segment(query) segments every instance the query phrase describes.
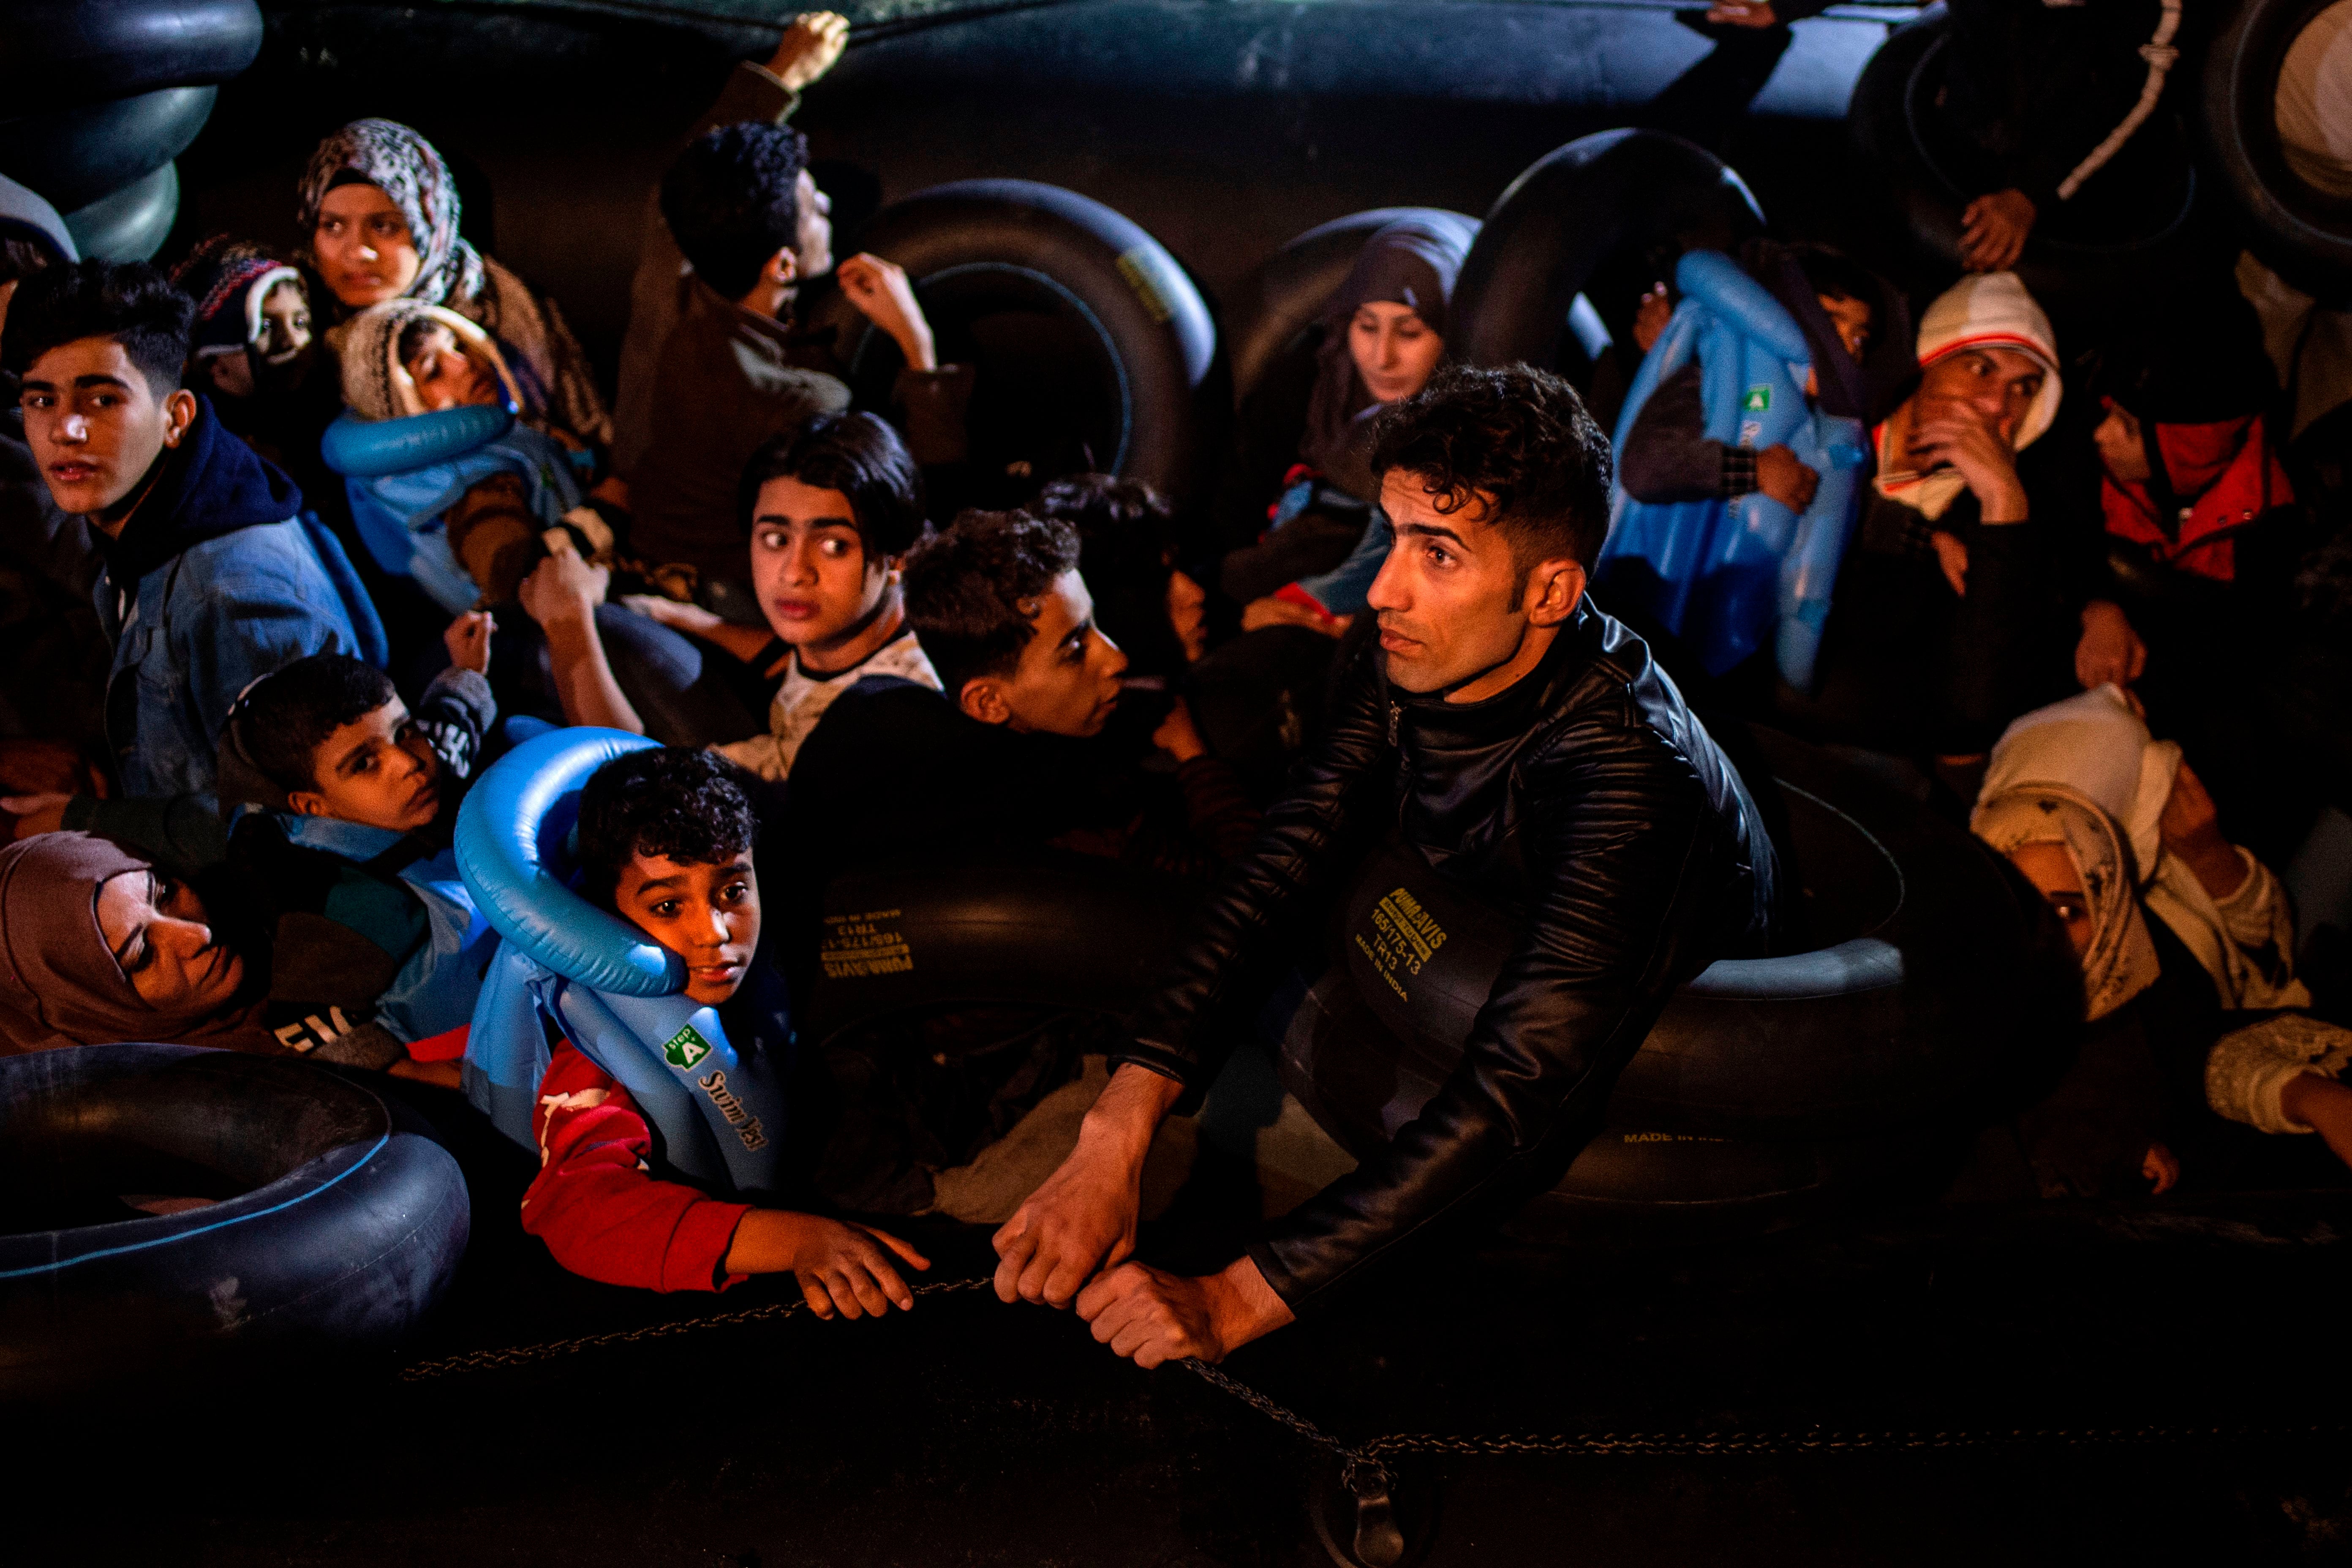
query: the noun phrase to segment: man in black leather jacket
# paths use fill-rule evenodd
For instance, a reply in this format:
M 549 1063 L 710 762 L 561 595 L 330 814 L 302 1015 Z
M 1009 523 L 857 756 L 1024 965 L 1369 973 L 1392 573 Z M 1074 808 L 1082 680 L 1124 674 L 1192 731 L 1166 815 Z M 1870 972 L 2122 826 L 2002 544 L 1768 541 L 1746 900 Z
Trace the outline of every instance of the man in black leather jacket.
M 1638 639 L 1586 599 L 1586 572 L 1606 532 L 1607 443 L 1565 382 L 1526 368 L 1447 371 L 1382 418 L 1374 466 L 1397 542 L 1369 597 L 1381 634 L 1344 683 L 1327 734 L 1248 853 L 1232 867 L 1169 983 L 1145 1009 L 1071 1156 L 997 1234 L 999 1296 L 1077 1306 L 1099 1340 L 1146 1366 L 1185 1355 L 1212 1360 L 1323 1303 L 1368 1265 L 1440 1224 L 1549 1187 L 1600 1127 L 1609 1091 L 1676 986 L 1716 958 L 1765 951 L 1774 900 L 1774 855 L 1756 807 L 1730 765 Z M 1317 896 L 1340 887 L 1367 838 L 1394 832 L 1440 870 L 1525 917 L 1528 934 L 1497 977 L 1456 1071 L 1384 1151 L 1284 1218 L 1223 1272 L 1189 1279 L 1125 1260 L 1134 1243 L 1143 1155 L 1161 1118 L 1197 1102 L 1226 1057 L 1240 1002 L 1284 963 Z

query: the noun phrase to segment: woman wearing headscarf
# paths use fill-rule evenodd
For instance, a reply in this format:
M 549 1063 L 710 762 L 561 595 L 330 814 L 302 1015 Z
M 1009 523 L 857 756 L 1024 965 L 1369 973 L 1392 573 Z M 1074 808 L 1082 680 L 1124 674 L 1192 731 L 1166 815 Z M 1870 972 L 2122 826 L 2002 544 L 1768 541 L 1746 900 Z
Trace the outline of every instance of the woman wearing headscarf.
M 2293 973 L 2294 914 L 2270 868 L 2221 836 L 2209 798 L 2173 742 L 2155 740 L 2125 692 L 2108 684 L 2020 717 L 1994 747 L 1970 827 L 2042 892 L 2082 963 L 2086 1034 L 2076 1066 L 2051 1096 L 2019 1121 L 2019 1136 L 2044 1194 L 2127 1191 L 2136 1150 L 2154 1146 L 2137 1167 L 2164 1191 L 2179 1170 L 2156 1136 L 2166 1117 L 2166 1080 L 2185 1084 L 2175 1106 L 2201 1098 L 2221 1115 L 2272 1131 L 2312 1131 L 2314 1121 L 2294 1121 L 2279 1103 L 2288 1082 L 2308 1067 L 2327 1087 L 2292 1093 L 2336 1110 L 2335 1075 L 2352 1056 L 2352 1035 L 2282 1010 L 2308 1007 L 2311 996 Z
M 1388 225 L 1369 238 L 1321 317 L 1322 337 L 1297 458 L 1269 513 L 1273 524 L 1260 542 L 1227 556 L 1220 576 L 1226 593 L 1244 605 L 1244 626 L 1299 625 L 1337 635 L 1357 613 L 1388 549 L 1391 531 L 1376 508 L 1378 486 L 1370 469 L 1370 424 L 1378 409 L 1418 393 L 1444 358 L 1452 294 L 1475 229 L 1470 224 L 1414 216 Z
M 360 1021 L 391 973 L 335 973 L 302 1001 L 272 1001 L 273 979 L 289 990 L 308 975 L 273 974 L 272 946 L 304 943 L 303 916 L 285 917 L 273 943 L 258 913 L 261 907 L 220 871 L 205 874 L 203 889 L 111 839 L 63 830 L 0 846 L 0 1049 L 14 1054 L 79 1045 L 143 1042 L 199 1046 L 259 1054 L 291 1055 L 456 1086 L 453 1064 L 417 1062 L 382 1025 Z M 279 969 L 303 970 L 299 955 Z
M 0 847 L 0 1042 L 14 1053 L 73 1045 L 144 1041 L 275 1052 L 284 1049 L 263 1026 L 261 1000 L 248 992 L 247 959 L 215 924 L 195 889 L 109 840 L 77 832 L 52 832 Z
M 612 441 L 612 421 L 582 350 L 554 303 L 460 237 L 460 195 L 446 163 L 433 145 L 412 129 L 386 119 L 354 121 L 320 142 L 300 184 L 299 222 L 311 240 L 307 258 L 325 287 L 320 304 L 337 321 L 396 298 L 445 306 L 479 325 L 495 340 L 515 378 L 524 416 L 601 455 Z

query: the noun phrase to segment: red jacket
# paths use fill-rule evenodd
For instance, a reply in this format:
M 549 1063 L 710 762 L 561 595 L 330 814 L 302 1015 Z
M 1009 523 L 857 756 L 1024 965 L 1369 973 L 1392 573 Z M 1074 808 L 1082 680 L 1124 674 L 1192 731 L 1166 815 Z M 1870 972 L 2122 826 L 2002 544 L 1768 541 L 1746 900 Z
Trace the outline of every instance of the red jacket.
M 654 1177 L 647 1164 L 654 1144 L 648 1125 L 625 1089 L 567 1041 L 561 1041 L 542 1081 L 535 1122 L 542 1165 L 521 1201 L 522 1228 L 544 1240 L 559 1263 L 574 1273 L 603 1282 L 664 1291 L 723 1289 L 748 1277 L 720 1272 L 738 1225 L 751 1205 L 716 1200 L 696 1187 Z

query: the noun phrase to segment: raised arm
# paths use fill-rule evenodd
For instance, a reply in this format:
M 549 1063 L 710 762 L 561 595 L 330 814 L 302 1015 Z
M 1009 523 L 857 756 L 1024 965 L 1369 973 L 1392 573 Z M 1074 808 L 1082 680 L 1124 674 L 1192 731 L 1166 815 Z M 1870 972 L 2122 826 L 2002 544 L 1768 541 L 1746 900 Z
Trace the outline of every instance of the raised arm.
M 610 574 L 584 561 L 567 541 L 560 542 L 521 584 L 520 604 L 546 633 L 559 702 L 568 724 L 604 727 L 645 734 L 645 724 L 619 687 L 595 625 L 595 607 L 603 602 Z

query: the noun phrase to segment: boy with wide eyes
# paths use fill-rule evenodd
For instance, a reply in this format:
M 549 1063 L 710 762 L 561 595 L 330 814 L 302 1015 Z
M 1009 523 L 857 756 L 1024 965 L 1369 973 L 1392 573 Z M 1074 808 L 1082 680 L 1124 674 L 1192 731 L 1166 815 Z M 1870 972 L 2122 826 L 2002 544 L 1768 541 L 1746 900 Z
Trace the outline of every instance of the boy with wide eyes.
M 822 414 L 760 446 L 742 472 L 738 491 L 739 520 L 749 541 L 749 576 L 764 625 L 740 626 L 697 605 L 652 595 L 631 596 L 624 607 L 603 605 L 610 574 L 559 550 L 523 584 L 522 605 L 546 630 L 560 700 L 568 721 L 649 733 L 679 743 L 705 743 L 767 781 L 782 779 L 835 700 L 866 676 L 888 676 L 936 689 L 939 679 L 905 616 L 900 567 L 907 552 L 928 532 L 922 476 L 898 435 L 875 414 Z M 711 655 L 686 651 L 684 663 L 700 659 L 704 674 L 684 693 L 662 692 L 642 716 L 607 658 L 607 638 L 682 640 L 643 626 L 637 616 L 710 646 Z M 739 710 L 766 708 L 765 732 L 743 738 L 753 724 L 745 715 L 730 733 L 712 732 L 719 719 L 697 695 L 715 682 L 744 700 Z
M 567 1040 L 558 1044 L 541 1085 L 536 1126 L 543 1166 L 522 1200 L 523 1228 L 541 1237 L 562 1266 L 594 1280 L 665 1290 L 725 1289 L 756 1273 L 791 1272 L 817 1316 L 856 1318 L 914 1305 L 900 1268 L 929 1268 L 918 1250 L 898 1237 L 845 1221 L 714 1198 L 662 1168 L 649 1125 L 626 1089 Z M 578 831 L 584 893 L 681 958 L 688 971 L 687 997 L 715 1009 L 740 1054 L 779 1048 L 787 1038 L 778 980 L 760 952 L 762 923 L 759 880 L 751 858 L 757 823 L 730 764 L 701 752 L 652 747 L 618 757 L 593 774 L 582 795 Z

